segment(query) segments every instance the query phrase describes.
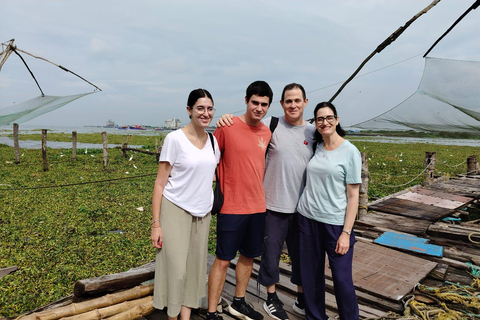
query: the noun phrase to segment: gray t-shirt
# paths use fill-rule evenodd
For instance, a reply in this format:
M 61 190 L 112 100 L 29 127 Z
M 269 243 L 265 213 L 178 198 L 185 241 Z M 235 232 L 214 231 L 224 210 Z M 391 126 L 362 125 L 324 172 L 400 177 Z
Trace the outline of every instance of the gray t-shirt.
M 266 169 L 263 183 L 266 197 L 266 206 L 268 210 L 284 213 L 295 213 L 297 204 L 304 187 L 306 178 L 305 174 L 307 165 L 313 154 L 313 135 L 316 129 L 313 125 L 307 122 L 301 126 L 295 126 L 286 122 L 283 115 L 279 120 L 278 124 L 272 136 L 269 149 L 266 160 Z M 261 121 L 267 126 L 270 126 L 271 116 Z

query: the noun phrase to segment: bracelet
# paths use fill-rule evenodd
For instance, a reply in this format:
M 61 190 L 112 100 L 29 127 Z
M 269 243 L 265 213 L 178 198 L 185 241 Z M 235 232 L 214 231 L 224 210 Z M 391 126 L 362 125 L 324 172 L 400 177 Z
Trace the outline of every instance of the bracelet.
M 348 229 L 343 229 L 342 232 L 344 232 L 349 235 L 351 235 L 351 231 L 347 230 Z
M 152 223 L 152 225 L 156 222 L 158 221 L 160 224 L 160 219 L 156 219 L 158 220 L 153 220 Z
M 161 226 L 156 227 L 152 226 L 152 230 L 154 228 L 161 228 Z

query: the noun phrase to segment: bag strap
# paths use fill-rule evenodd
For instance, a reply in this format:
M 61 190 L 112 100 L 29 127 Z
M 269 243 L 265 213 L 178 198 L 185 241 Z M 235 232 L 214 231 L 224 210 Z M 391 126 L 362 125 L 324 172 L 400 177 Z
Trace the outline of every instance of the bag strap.
M 209 136 L 212 147 L 214 154 L 217 152 L 215 152 L 215 148 L 213 134 L 209 132 L 207 132 Z
M 271 118 L 270 125 L 269 127 L 273 137 L 273 133 L 278 125 L 279 119 L 278 117 L 274 117 L 272 116 Z M 271 144 L 269 143 L 266 150 L 265 155 L 266 156 L 269 150 Z
M 209 132 L 208 133 L 211 143 L 214 155 L 215 153 L 216 155 L 215 148 L 213 134 Z M 215 170 L 216 183 L 220 182 L 219 181 L 217 166 Z

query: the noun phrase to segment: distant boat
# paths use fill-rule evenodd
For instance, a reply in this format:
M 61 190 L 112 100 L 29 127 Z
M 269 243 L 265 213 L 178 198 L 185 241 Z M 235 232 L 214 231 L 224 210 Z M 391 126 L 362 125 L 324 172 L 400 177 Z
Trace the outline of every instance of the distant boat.
M 130 129 L 135 130 L 147 130 L 144 126 L 138 125 L 132 125 L 128 128 Z
M 118 126 L 118 124 L 116 128 L 121 130 L 125 130 L 128 129 L 128 126 Z
M 163 128 L 161 127 L 157 127 L 153 129 L 156 131 L 163 131 Z

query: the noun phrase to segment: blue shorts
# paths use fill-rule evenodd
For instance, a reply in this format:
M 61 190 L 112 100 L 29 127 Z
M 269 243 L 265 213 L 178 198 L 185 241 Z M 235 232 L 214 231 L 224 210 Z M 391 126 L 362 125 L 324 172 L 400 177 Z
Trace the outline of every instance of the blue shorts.
M 261 213 L 251 214 L 218 214 L 217 219 L 217 237 L 216 254 L 217 258 L 227 261 L 234 259 L 238 250 L 244 257 L 251 258 L 261 256 L 263 243 L 266 212 Z

